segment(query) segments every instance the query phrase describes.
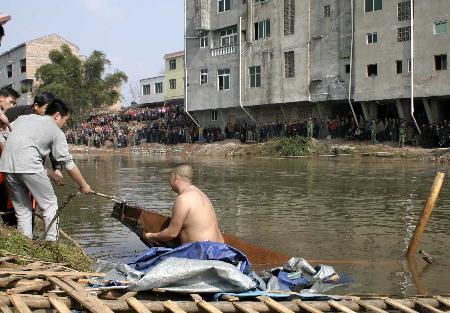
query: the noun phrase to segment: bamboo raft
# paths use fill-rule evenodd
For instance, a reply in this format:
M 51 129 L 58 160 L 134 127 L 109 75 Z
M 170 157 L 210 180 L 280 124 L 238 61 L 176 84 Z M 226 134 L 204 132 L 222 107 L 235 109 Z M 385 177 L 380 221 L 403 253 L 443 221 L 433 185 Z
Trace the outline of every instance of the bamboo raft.
M 209 295 L 204 295 L 205 299 L 197 294 L 179 294 L 167 293 L 157 289 L 143 292 L 131 292 L 124 290 L 116 290 L 105 288 L 92 288 L 87 285 L 95 277 L 100 278 L 105 275 L 101 273 L 78 272 L 59 264 L 37 261 L 21 256 L 3 254 L 0 258 L 0 312 L 10 313 L 14 310 L 21 313 L 38 312 L 54 312 L 67 313 L 71 310 L 82 310 L 96 313 L 105 312 L 139 312 L 146 313 L 150 312 L 159 313 L 167 312 L 178 313 L 258 313 L 282 313 L 305 312 L 310 313 L 333 312 L 351 313 L 362 311 L 371 311 L 377 313 L 384 313 L 392 311 L 407 313 L 429 312 L 436 313 L 450 312 L 450 296 L 414 297 L 398 299 L 391 297 L 369 297 L 347 296 L 338 301 L 302 301 L 298 300 L 284 301 L 276 301 L 272 298 L 263 296 L 250 300 L 240 301 L 237 297 L 225 296 L 218 301 L 205 301 Z

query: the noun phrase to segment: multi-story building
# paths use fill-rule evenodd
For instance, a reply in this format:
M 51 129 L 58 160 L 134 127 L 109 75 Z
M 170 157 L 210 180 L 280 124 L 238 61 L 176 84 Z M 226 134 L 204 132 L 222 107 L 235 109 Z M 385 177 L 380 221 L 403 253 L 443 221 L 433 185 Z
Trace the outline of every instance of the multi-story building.
M 32 100 L 31 92 L 37 83 L 35 77 L 36 70 L 41 66 L 50 62 L 48 55 L 51 50 L 58 49 L 65 44 L 69 46 L 74 54 L 80 55 L 78 47 L 72 43 L 57 35 L 53 34 L 48 36 L 38 38 L 21 44 L 5 52 L 0 55 L 0 87 L 6 86 L 10 86 L 22 94 L 17 103 L 20 105 L 30 104 Z
M 447 58 L 450 48 L 450 38 L 448 32 L 448 19 L 450 15 L 450 8 L 448 0 L 435 0 L 415 1 L 413 27 L 411 29 L 411 0 L 367 0 L 355 2 L 355 28 L 354 71 L 355 82 L 354 99 L 361 104 L 366 118 L 375 118 L 381 113 L 387 112 L 396 113 L 401 119 L 410 117 L 411 75 L 414 75 L 413 91 L 415 99 L 415 109 L 417 117 L 422 117 L 420 122 L 434 122 L 450 117 L 449 99 L 450 95 L 450 74 L 448 70 Z M 412 45 L 414 56 L 414 69 L 412 65 Z
M 165 76 L 164 101 L 172 103 L 183 103 L 185 94 L 185 74 L 184 55 L 184 51 L 180 51 L 164 55 L 165 65 Z
M 156 105 L 164 103 L 164 86 L 165 76 L 161 75 L 145 79 L 140 80 L 140 94 L 139 105 L 141 106 Z
M 241 120 L 272 121 L 290 121 L 305 118 L 311 114 L 325 118 L 340 114 L 348 114 L 352 103 L 357 115 L 362 115 L 367 120 L 374 117 L 392 115 L 408 118 L 408 107 L 407 98 L 411 96 L 411 82 L 408 70 L 411 47 L 408 32 L 411 20 L 408 16 L 408 0 L 313 0 L 186 0 L 186 26 L 187 110 L 195 115 L 203 126 L 212 125 L 223 127 L 227 123 Z M 445 101 L 450 93 L 444 86 L 450 84 L 447 68 L 447 53 L 450 46 L 447 31 L 447 21 L 450 9 L 446 0 L 427 0 L 416 3 L 415 18 L 415 50 L 414 83 L 415 96 L 426 101 L 416 101 L 416 112 L 425 111 L 430 121 L 438 119 L 444 111 Z

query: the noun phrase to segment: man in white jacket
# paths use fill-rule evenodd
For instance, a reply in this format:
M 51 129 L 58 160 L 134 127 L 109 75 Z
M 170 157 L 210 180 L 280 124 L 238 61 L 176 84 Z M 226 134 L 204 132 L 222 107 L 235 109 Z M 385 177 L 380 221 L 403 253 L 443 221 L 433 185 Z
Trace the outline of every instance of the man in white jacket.
M 86 182 L 69 152 L 65 136 L 61 129 L 70 117 L 70 107 L 60 100 L 55 99 L 47 108 L 45 117 L 36 114 L 20 116 L 11 124 L 12 130 L 8 135 L 6 142 L 4 137 L 0 139 L 0 144 L 4 143 L 3 151 L 0 160 L 0 172 L 6 173 L 6 184 L 13 203 L 18 222 L 18 230 L 28 237 L 33 239 L 32 228 L 32 205 L 26 190 L 29 190 L 36 200 L 43 213 L 45 228 L 48 228 L 58 209 L 57 199 L 44 166 L 45 159 L 51 152 L 54 158 L 64 166 L 71 177 L 80 187 L 80 191 L 87 194 L 92 192 L 91 187 Z M 47 233 L 45 240 L 54 241 L 58 239 L 58 233 L 56 223 L 54 223 Z

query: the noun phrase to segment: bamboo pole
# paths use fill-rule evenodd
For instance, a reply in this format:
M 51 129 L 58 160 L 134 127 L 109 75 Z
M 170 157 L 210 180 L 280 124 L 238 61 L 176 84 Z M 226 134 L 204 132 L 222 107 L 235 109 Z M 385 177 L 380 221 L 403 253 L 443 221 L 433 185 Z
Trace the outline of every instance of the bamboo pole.
M 436 175 L 434 182 L 431 189 L 430 194 L 427 201 L 424 206 L 422 213 L 410 242 L 408 248 L 406 255 L 408 259 L 409 258 L 415 255 L 417 247 L 423 235 L 426 226 L 430 217 L 437 198 L 440 192 L 445 174 L 439 171 Z

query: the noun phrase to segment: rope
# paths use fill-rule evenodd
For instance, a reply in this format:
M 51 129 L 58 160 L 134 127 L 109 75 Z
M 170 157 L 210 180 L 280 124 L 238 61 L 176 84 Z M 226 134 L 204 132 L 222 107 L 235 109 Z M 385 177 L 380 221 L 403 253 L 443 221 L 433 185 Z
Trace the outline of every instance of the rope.
M 51 227 L 52 227 L 56 220 L 58 220 L 59 216 L 61 212 L 64 208 L 66 206 L 77 196 L 81 193 L 79 192 L 68 195 L 65 199 L 64 202 L 59 206 L 57 211 L 55 215 L 48 226 L 41 238 L 39 239 L 44 240 L 49 231 Z M 58 222 L 57 230 L 57 234 L 58 234 L 59 228 L 59 224 Z

